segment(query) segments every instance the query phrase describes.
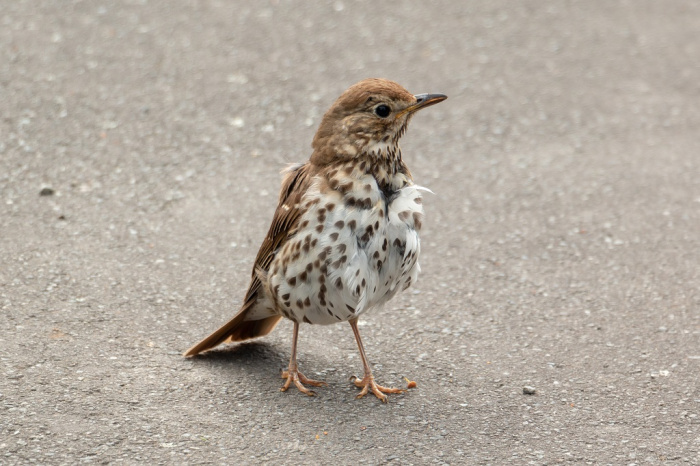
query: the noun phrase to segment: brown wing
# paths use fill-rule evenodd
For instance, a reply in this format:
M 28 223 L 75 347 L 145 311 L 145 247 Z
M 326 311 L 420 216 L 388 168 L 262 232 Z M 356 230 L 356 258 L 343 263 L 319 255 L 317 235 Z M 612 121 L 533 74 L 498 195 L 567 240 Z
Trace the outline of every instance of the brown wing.
M 283 172 L 284 176 L 280 193 L 278 206 L 273 218 L 270 228 L 257 254 L 253 270 L 251 283 L 245 298 L 245 302 L 255 297 L 261 286 L 257 271 L 267 272 L 277 252 L 293 234 L 302 212 L 299 205 L 303 196 L 310 186 L 313 176 L 311 172 L 311 164 L 291 166 Z
M 258 271 L 267 272 L 277 252 L 293 234 L 302 212 L 299 203 L 311 184 L 314 174 L 313 166 L 308 163 L 303 165 L 291 166 L 283 172 L 284 176 L 280 193 L 278 206 L 276 210 L 269 230 L 258 252 L 253 269 L 251 280 L 243 305 L 236 315 L 228 322 L 183 354 L 187 357 L 192 356 L 226 342 L 241 341 L 265 335 L 272 331 L 282 316 L 272 316 L 261 320 L 249 321 L 245 320 L 247 312 L 253 308 L 263 290 Z

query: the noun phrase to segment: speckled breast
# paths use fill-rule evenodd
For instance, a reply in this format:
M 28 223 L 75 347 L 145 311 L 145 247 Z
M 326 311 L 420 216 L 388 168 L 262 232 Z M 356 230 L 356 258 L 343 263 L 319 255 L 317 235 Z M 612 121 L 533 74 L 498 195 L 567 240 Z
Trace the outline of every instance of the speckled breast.
M 398 290 L 407 288 L 415 281 L 419 272 L 418 257 L 420 250 L 418 231 L 421 225 L 423 210 L 420 189 L 399 173 L 391 183 L 396 189 L 386 193 L 379 189 L 376 179 L 370 174 L 353 173 L 349 176 L 341 177 L 332 172 L 329 176 L 318 176 L 302 201 L 303 214 L 295 233 L 277 254 L 270 267 L 267 278 L 273 301 L 278 312 L 295 321 L 316 324 L 329 324 L 352 319 L 372 307 L 384 305 Z

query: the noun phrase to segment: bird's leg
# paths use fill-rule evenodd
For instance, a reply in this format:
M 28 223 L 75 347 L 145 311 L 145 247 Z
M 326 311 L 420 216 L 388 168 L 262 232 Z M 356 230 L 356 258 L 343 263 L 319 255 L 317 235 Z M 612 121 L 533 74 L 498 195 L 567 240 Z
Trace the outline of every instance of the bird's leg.
M 287 370 L 282 372 L 281 377 L 286 379 L 284 386 L 279 390 L 286 391 L 289 387 L 292 381 L 300 391 L 305 394 L 311 396 L 315 396 L 315 392 L 306 388 L 303 384 L 307 384 L 318 387 L 319 386 L 327 385 L 327 383 L 322 381 L 318 381 L 306 378 L 298 369 L 296 357 L 296 352 L 299 324 L 295 321 L 294 323 L 293 338 L 290 362 Z
M 355 376 L 351 377 L 355 385 L 362 388 L 361 392 L 357 395 L 357 399 L 362 397 L 371 391 L 373 394 L 383 402 L 387 402 L 387 397 L 384 393 L 402 393 L 406 390 L 381 386 L 376 383 L 372 374 L 371 369 L 367 360 L 359 332 L 357 325 L 357 319 L 353 319 L 349 321 L 354 333 L 355 338 L 357 342 L 364 369 L 364 377 L 361 379 Z

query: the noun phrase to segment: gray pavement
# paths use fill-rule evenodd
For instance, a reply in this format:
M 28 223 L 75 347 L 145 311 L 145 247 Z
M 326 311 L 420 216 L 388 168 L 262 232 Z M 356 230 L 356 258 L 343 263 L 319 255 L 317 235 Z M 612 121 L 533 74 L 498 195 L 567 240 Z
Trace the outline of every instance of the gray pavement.
M 700 464 L 700 3 L 693 1 L 562 1 L 386 2 L 70 1 L 43 2 L 3 0 L 0 9 L 0 464 L 257 464 Z M 280 170 L 286 163 L 306 160 L 320 115 L 347 86 L 370 75 L 397 80 L 413 92 L 444 92 L 450 99 L 416 116 L 401 147 L 417 182 L 437 193 L 426 198 L 421 280 L 406 293 L 364 319 L 361 329 L 378 381 L 396 386 L 414 379 L 419 387 L 382 404 L 371 398 L 358 400 L 348 378 L 362 370 L 349 325 L 301 328 L 300 369 L 329 383 L 315 398 L 278 390 L 290 350 L 291 324 L 285 321 L 270 337 L 187 361 L 179 354 L 231 316 L 242 299 L 254 257 L 275 206 Z

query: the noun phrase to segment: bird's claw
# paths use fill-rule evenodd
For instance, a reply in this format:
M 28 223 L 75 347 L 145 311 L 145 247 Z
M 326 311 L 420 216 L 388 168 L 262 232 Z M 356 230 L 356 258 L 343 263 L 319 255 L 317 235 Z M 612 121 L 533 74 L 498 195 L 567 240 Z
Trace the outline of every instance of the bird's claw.
M 407 390 L 381 386 L 376 383 L 372 375 L 366 375 L 361 379 L 353 375 L 350 380 L 354 383 L 357 388 L 362 388 L 361 392 L 355 398 L 361 398 L 370 392 L 376 396 L 381 401 L 385 403 L 389 400 L 385 393 L 396 394 L 404 393 Z
M 298 389 L 303 393 L 309 396 L 315 396 L 317 393 L 305 387 L 304 384 L 319 387 L 328 385 L 326 382 L 309 379 L 297 370 L 286 370 L 281 372 L 281 377 L 286 379 L 285 384 L 279 390 L 283 392 L 287 390 L 293 382 Z

